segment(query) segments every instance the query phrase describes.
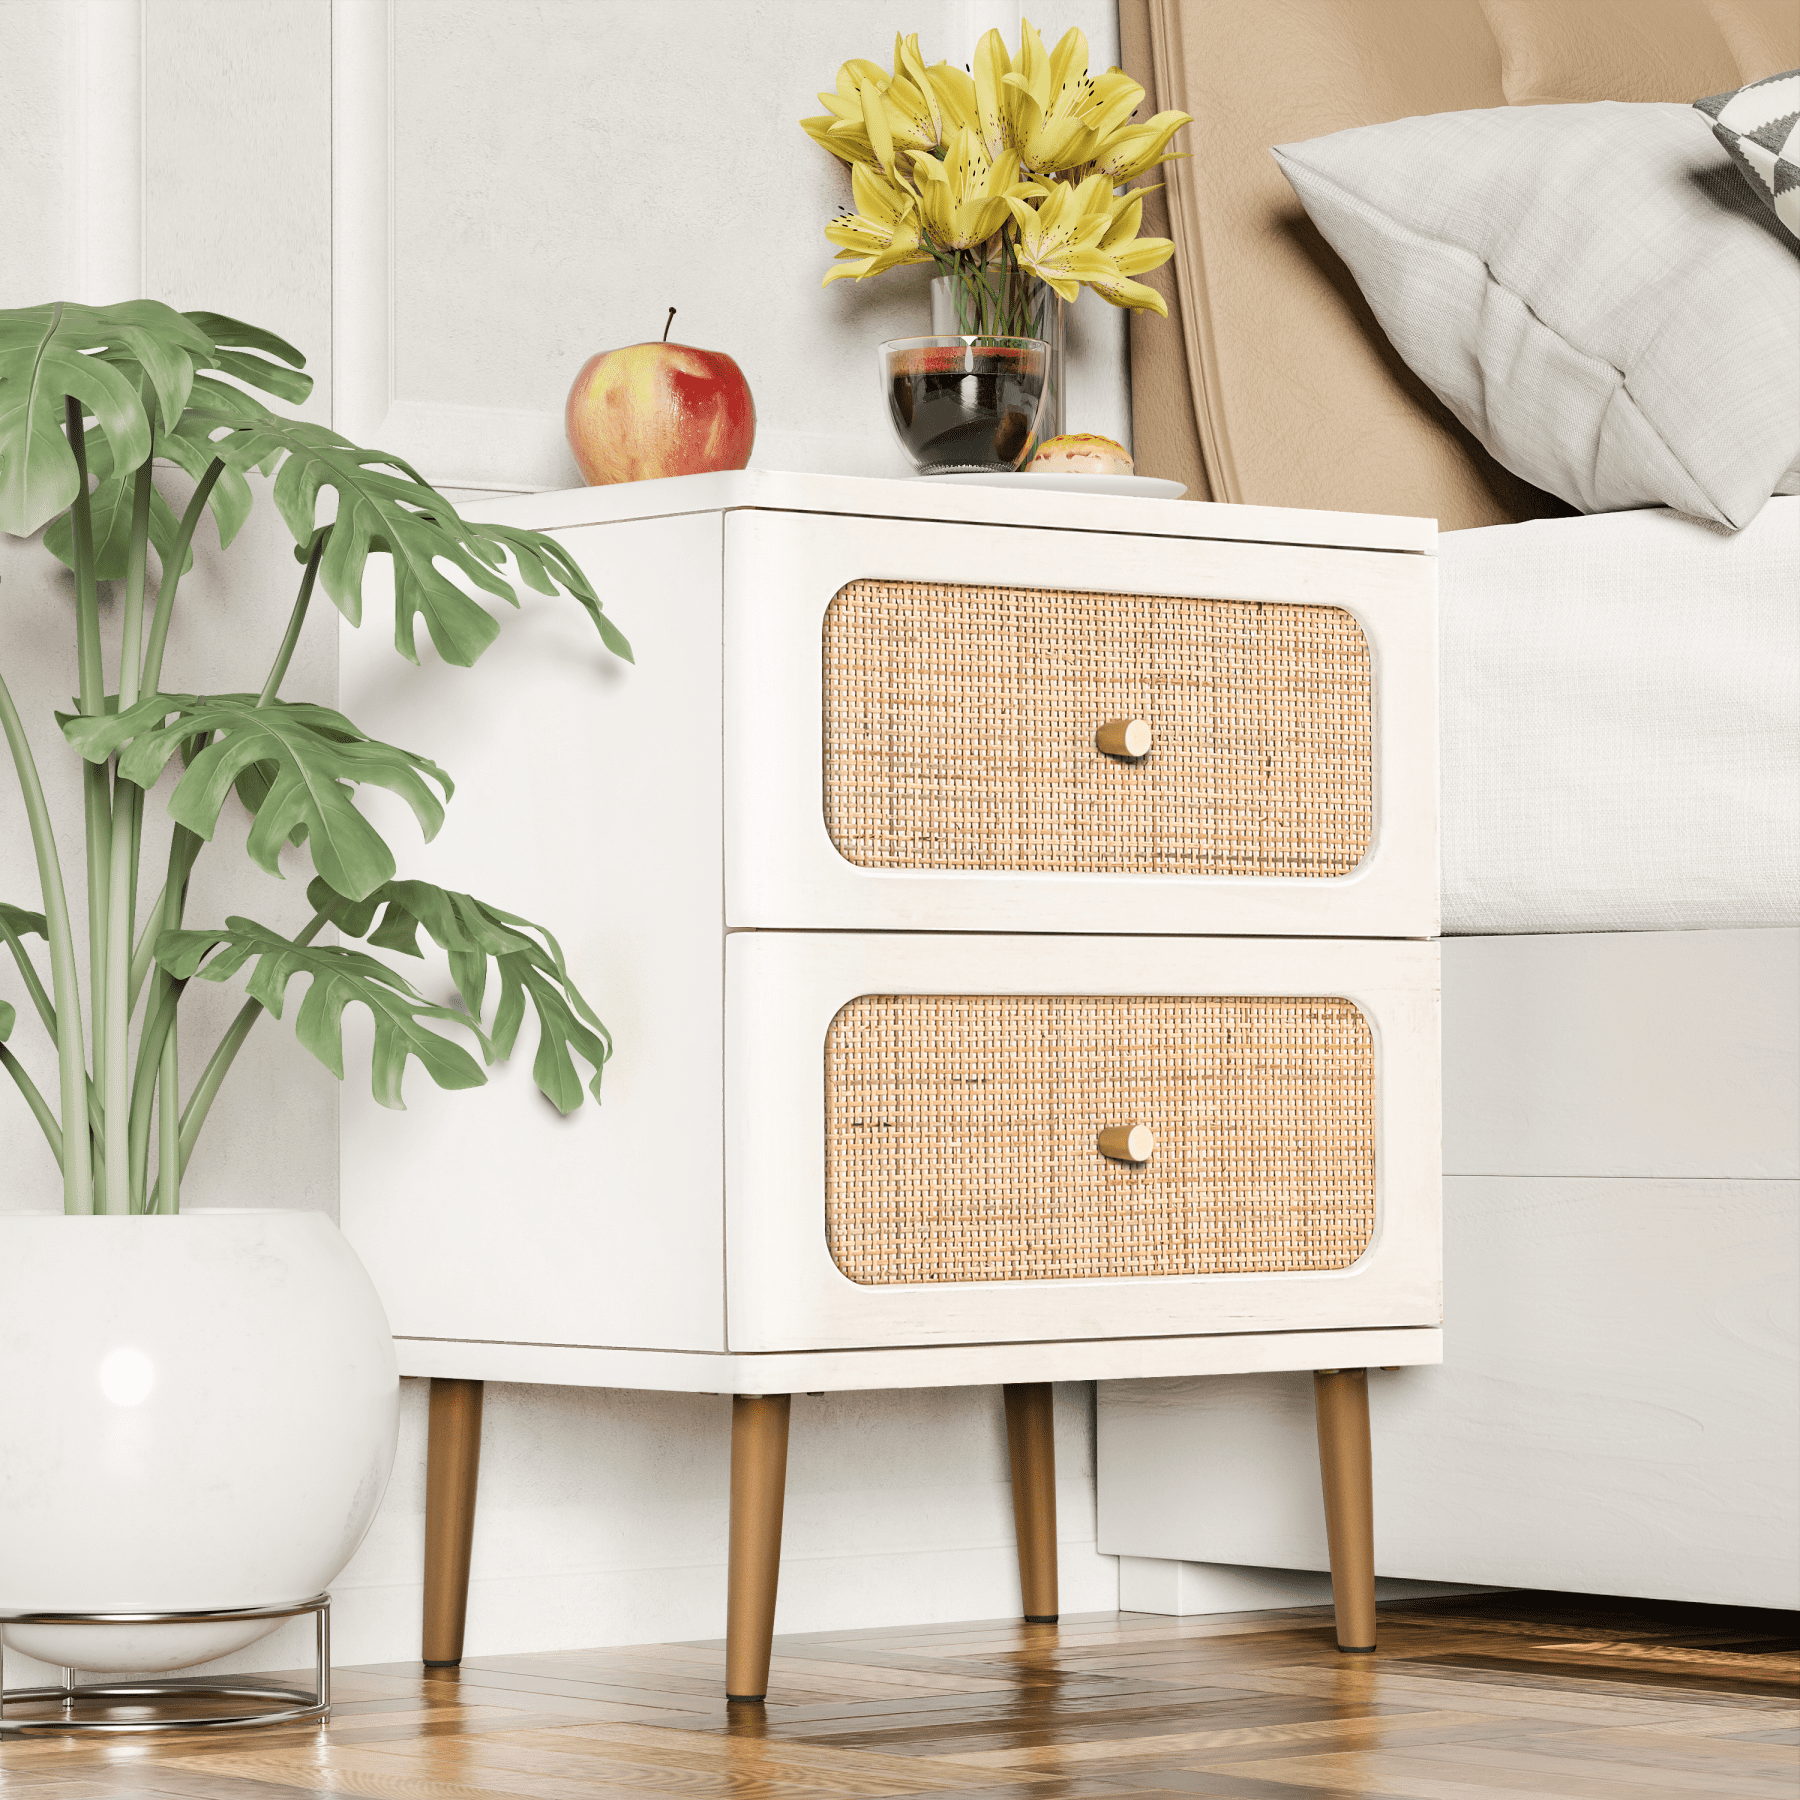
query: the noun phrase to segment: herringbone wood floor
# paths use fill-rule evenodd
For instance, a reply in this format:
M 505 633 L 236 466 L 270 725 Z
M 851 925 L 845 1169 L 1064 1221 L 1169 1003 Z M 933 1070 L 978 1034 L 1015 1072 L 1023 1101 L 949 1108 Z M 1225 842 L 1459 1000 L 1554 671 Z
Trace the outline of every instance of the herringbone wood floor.
M 180 1796 L 195 1800 L 298 1800 L 307 1795 L 556 1800 L 812 1800 L 943 1795 L 946 1800 L 1149 1800 L 1218 1795 L 1240 1800 L 1562 1800 L 1677 1800 L 1681 1796 L 1789 1800 L 1800 1791 L 1800 1661 L 1784 1615 L 1511 1594 L 1383 1608 L 1381 1654 L 1355 1660 L 1336 1655 L 1327 1614 L 1311 1611 L 1182 1621 L 1141 1614 L 1089 1615 L 1055 1627 L 991 1622 L 780 1638 L 767 1710 L 724 1703 L 720 1646 L 688 1644 L 469 1659 L 460 1671 L 428 1674 L 416 1663 L 341 1670 L 329 1727 L 150 1739 L 62 1736 L 10 1741 L 0 1753 L 0 1788 L 45 1800 Z

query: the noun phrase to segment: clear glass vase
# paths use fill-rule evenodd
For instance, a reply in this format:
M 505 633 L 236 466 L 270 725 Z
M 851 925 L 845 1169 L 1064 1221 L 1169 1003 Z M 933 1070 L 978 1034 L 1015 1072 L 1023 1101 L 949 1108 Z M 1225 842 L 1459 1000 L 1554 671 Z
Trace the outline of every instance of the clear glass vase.
M 939 336 L 989 335 L 1040 339 L 1049 347 L 1044 392 L 1033 444 L 1063 433 L 1064 355 L 1064 306 L 1057 294 L 1044 283 L 1013 267 L 1004 272 L 976 271 L 934 278 L 930 284 L 932 334 Z

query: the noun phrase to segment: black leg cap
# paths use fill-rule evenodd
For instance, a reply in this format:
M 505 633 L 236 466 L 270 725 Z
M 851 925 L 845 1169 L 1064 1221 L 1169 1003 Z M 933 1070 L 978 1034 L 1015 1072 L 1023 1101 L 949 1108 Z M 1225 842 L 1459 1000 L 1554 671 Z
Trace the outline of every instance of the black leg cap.
M 447 1668 L 460 1668 L 460 1658 L 452 1660 L 434 1661 L 428 1659 L 424 1660 L 423 1667 L 436 1669 Z
M 1337 1648 L 1339 1653 L 1349 1655 L 1374 1655 L 1378 1647 L 1372 1644 L 1365 1646 L 1350 1646 L 1339 1644 Z
M 1056 1624 L 1059 1620 L 1059 1614 L 1049 1615 L 1024 1615 L 1025 1622 L 1033 1623 Z
M 767 1698 L 765 1694 L 748 1695 L 732 1694 L 728 1692 L 726 1696 L 729 1703 L 746 1704 L 763 1704 Z

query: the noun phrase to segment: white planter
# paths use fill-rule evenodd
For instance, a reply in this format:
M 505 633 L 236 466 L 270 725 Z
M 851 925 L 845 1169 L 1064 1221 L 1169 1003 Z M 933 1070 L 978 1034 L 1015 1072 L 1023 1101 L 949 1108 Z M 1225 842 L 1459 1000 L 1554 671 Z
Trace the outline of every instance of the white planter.
M 321 1592 L 344 1567 L 373 1520 L 391 1469 L 397 1430 L 397 1366 L 388 1322 L 371 1281 L 333 1223 L 319 1212 L 202 1209 L 171 1217 L 66 1217 L 42 1212 L 0 1215 L 0 1611 L 187 1611 L 289 1603 Z M 272 1631 L 279 1620 L 225 1625 L 8 1626 L 6 1643 L 46 1662 L 111 1673 L 173 1669 L 226 1654 Z

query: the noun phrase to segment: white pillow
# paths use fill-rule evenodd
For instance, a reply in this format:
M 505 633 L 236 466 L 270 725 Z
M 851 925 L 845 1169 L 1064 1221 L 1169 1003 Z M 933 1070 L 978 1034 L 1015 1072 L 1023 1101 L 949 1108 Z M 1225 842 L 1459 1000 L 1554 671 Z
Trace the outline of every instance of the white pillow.
M 1398 352 L 1503 466 L 1588 513 L 1660 505 L 1737 528 L 1749 522 L 1772 492 L 1800 492 L 1800 258 L 1698 114 L 1688 105 L 1608 103 L 1526 106 L 1408 118 L 1281 147 L 1274 152 L 1317 227 L 1347 265 Z

